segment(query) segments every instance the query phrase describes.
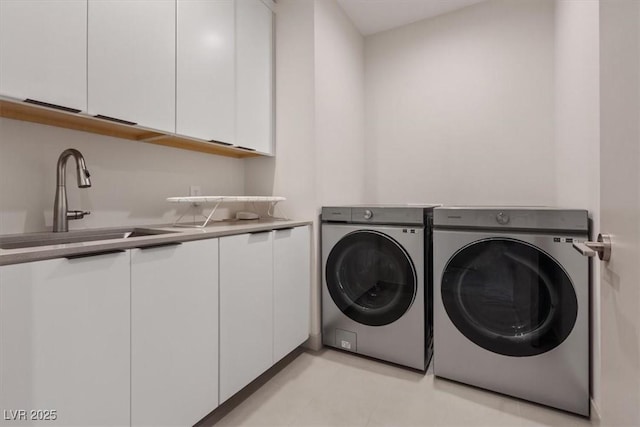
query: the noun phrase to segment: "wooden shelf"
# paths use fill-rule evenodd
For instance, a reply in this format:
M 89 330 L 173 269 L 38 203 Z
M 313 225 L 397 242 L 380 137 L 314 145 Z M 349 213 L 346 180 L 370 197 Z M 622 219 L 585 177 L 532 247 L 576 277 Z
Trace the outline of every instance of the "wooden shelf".
M 81 113 L 68 112 L 12 100 L 0 99 L 0 117 L 36 123 L 70 129 L 136 141 L 149 143 L 183 149 L 236 158 L 260 157 L 262 154 L 244 149 L 213 142 L 206 141 L 179 135 L 163 133 L 135 125 L 129 125 L 117 123 L 97 118 Z

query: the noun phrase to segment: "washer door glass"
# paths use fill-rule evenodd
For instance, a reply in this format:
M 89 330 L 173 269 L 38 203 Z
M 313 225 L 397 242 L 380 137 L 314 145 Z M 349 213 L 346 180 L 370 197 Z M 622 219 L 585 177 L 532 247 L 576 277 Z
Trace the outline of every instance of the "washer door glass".
M 562 267 L 550 256 L 528 243 L 513 239 L 485 239 L 468 245 L 456 253 L 449 261 L 443 274 L 441 290 L 444 307 L 448 315 L 459 331 L 476 344 L 495 353 L 511 356 L 531 356 L 547 352 L 561 344 L 569 335 L 575 324 L 577 316 L 577 298 L 570 279 Z
M 366 325 L 375 326 L 387 325 L 397 320 L 410 308 L 416 293 L 417 283 L 415 269 L 407 253 L 395 240 L 384 234 L 373 231 L 356 231 L 345 236 L 333 247 L 327 259 L 325 275 L 328 290 L 337 307 L 346 315 L 355 321 Z

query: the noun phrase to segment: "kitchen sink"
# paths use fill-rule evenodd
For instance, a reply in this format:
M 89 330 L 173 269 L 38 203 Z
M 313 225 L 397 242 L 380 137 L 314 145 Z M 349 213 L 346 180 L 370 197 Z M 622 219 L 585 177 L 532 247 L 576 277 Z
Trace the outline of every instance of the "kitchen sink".
M 169 231 L 141 228 L 128 228 L 130 229 L 108 230 L 89 230 L 75 231 L 60 233 L 40 233 L 29 235 L 11 236 L 0 238 L 0 249 L 9 250 L 54 245 L 90 242 L 103 240 L 122 239 L 179 233 L 175 231 Z

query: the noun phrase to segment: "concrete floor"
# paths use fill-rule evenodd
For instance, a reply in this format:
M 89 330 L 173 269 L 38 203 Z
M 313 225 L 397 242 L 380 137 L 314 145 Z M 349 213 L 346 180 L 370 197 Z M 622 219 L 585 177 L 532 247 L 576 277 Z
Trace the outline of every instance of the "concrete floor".
M 430 371 L 425 374 L 332 349 L 324 349 L 319 352 L 304 352 L 290 356 L 288 360 L 231 399 L 198 426 L 372 426 L 589 426 L 598 424 L 582 417 L 434 377 Z

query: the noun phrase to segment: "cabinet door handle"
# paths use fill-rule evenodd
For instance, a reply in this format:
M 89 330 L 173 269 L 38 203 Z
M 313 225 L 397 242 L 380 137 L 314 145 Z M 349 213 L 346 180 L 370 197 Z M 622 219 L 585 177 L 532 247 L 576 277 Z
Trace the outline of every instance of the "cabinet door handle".
M 260 234 L 269 233 L 273 230 L 261 230 L 263 231 L 259 231 L 249 232 L 250 235 L 255 235 Z
M 75 113 L 79 113 L 81 110 L 73 108 L 55 104 L 45 102 L 33 99 L 28 98 L 23 102 L 27 103 L 40 106 L 59 110 L 67 112 Z
M 274 231 L 283 231 L 292 230 L 296 227 L 290 226 L 292 227 L 279 228 Z
M 138 124 L 137 123 L 122 119 L 120 119 L 112 117 L 99 114 L 98 114 L 93 117 L 95 117 L 104 120 L 122 124 L 134 126 Z
M 238 146 L 240 145 L 234 147 L 236 148 L 248 151 L 256 151 L 255 149 L 242 146 Z
M 209 140 L 209 142 L 218 144 L 226 146 L 232 146 L 233 144 L 225 142 L 212 139 L 213 140 Z
M 118 249 L 116 250 L 109 250 L 93 252 L 85 253 L 74 255 L 69 255 L 65 256 L 66 259 L 71 260 L 84 258 L 111 254 L 122 253 L 126 252 L 126 251 L 122 249 Z
M 154 244 L 141 246 L 137 246 L 137 249 L 143 250 L 161 248 L 165 247 L 178 246 L 182 244 L 182 242 L 166 242 L 168 243 Z

